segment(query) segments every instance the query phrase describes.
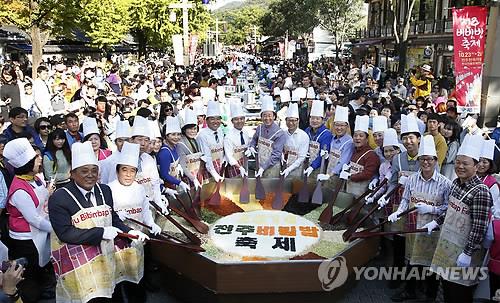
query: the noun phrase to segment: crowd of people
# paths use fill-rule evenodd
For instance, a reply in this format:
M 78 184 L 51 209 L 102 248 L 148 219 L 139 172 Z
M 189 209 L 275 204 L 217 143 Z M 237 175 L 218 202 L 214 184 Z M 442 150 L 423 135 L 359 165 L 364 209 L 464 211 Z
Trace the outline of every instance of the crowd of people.
M 165 57 L 154 56 L 141 61 L 120 55 L 97 61 L 88 59 L 80 61 L 52 58 L 36 69 L 36 79 L 30 79 L 19 62 L 7 61 L 1 69 L 0 206 L 2 212 L 1 237 L 5 259 L 27 261 L 24 266 L 13 263 L 3 275 L 3 289 L 7 302 L 21 296 L 24 303 L 57 297 L 58 302 L 101 302 L 124 293 L 115 291 L 122 281 L 137 283 L 147 276 L 144 267 L 150 257 L 143 247 L 145 241 L 161 232 L 164 224 L 149 206 L 151 200 L 166 214 L 171 200 L 182 192 L 199 190 L 209 182 L 220 182 L 227 178 L 242 178 L 252 172 L 255 177 L 308 179 L 311 183 L 322 182 L 327 189 L 344 180 L 346 191 L 359 198 L 368 190 L 374 190 L 365 203 L 380 206 L 376 218 L 388 219 L 392 230 L 426 228 L 429 233 L 392 237 L 394 266 L 413 268 L 479 267 L 486 253 L 484 245 L 490 245 L 490 288 L 492 297 L 500 286 L 500 244 L 494 240 L 500 229 L 495 219 L 500 216 L 499 184 L 494 175 L 498 172 L 500 129 L 491 131 L 477 127 L 477 116 L 460 112 L 451 83 L 447 78 L 435 79 L 428 64 L 410 70 L 406 79 L 382 71 L 368 59 L 358 66 L 355 61 L 322 59 L 309 63 L 299 59 L 286 61 L 229 55 L 220 60 L 201 59 L 192 67 L 176 67 Z M 477 281 L 462 277 L 453 280 L 439 272 L 441 279 L 430 276 L 425 282 L 425 297 L 432 301 L 436 297 L 438 282 L 442 281 L 445 302 L 471 302 Z M 416 281 L 406 281 L 392 299 L 402 301 L 417 297 Z M 255 128 L 248 125 L 246 104 L 253 101 L 260 105 L 260 124 Z M 138 261 L 114 266 L 112 260 L 128 249 Z M 138 239 L 115 248 L 119 233 L 127 233 Z M 150 226 L 149 231 L 132 224 L 131 218 Z M 255 165 L 248 167 L 246 158 L 256 158 Z M 94 273 L 92 280 L 84 274 L 90 270 Z M 76 264 L 72 260 L 81 257 L 86 260 Z M 397 280 L 389 286 L 400 287 Z

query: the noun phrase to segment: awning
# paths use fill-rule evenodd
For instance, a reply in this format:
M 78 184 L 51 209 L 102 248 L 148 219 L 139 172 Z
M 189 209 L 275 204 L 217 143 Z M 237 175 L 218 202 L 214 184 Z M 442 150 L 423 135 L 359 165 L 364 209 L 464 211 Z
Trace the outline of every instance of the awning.
M 382 42 L 386 40 L 387 39 L 378 39 L 374 40 L 366 40 L 358 42 L 353 44 L 354 47 L 359 46 L 367 46 L 371 45 L 380 44 Z

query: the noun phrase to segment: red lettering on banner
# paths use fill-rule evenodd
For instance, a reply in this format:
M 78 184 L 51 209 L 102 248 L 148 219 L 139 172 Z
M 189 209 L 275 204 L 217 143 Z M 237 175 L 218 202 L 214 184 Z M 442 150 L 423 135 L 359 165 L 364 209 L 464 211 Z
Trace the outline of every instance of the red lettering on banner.
M 99 211 L 91 212 L 87 212 L 80 214 L 80 221 L 82 222 L 88 219 L 98 218 L 101 217 L 105 217 L 109 215 L 109 210 L 102 211 L 98 210 Z

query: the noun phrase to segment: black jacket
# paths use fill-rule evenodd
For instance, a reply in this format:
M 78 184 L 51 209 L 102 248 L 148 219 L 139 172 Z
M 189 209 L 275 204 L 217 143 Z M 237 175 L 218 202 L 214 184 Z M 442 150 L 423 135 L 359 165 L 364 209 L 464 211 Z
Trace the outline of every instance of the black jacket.
M 62 188 L 55 191 L 49 199 L 48 204 L 49 214 L 49 218 L 54 231 L 59 239 L 64 243 L 98 246 L 102 240 L 104 229 L 99 227 L 84 229 L 77 228 L 72 225 L 71 217 L 80 210 L 79 206 L 75 203 L 73 198 Z M 83 208 L 93 207 L 84 197 L 73 181 L 64 186 L 78 199 Z M 117 214 L 113 211 L 112 214 L 112 225 L 124 232 L 128 232 L 132 229 L 125 225 L 119 218 Z M 106 202 L 113 210 L 113 199 L 111 191 L 107 185 L 99 184 Z M 101 206 L 103 202 L 97 186 L 93 186 L 97 204 Z

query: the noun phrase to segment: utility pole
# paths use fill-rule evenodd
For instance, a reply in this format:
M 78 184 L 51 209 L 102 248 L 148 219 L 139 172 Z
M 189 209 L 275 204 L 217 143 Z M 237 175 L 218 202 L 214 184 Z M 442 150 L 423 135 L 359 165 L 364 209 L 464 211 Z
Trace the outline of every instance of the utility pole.
M 257 36 L 256 27 L 254 24 L 253 28 L 254 40 L 254 54 L 256 57 L 257 53 Z
M 223 24 L 228 22 L 224 21 L 219 21 L 218 17 L 217 19 L 216 17 L 215 32 L 215 57 L 218 57 L 219 53 L 219 33 L 220 35 L 219 28 L 219 24 Z
M 183 38 L 184 58 L 184 62 L 185 66 L 189 66 L 189 38 L 188 15 L 188 10 L 192 8 L 193 8 L 193 4 L 189 2 L 187 1 L 189 0 L 182 0 L 182 2 L 178 3 L 174 3 L 169 5 L 169 8 L 174 9 L 182 9 L 182 14 L 183 34 Z

